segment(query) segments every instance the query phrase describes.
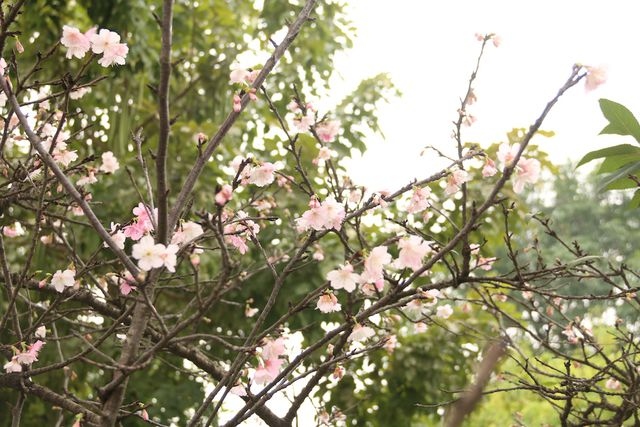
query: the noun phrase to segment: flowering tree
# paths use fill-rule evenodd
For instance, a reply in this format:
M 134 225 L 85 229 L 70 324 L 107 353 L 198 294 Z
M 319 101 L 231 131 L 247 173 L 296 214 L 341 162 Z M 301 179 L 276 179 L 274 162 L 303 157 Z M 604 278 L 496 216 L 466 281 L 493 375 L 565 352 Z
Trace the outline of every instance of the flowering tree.
M 339 21 L 339 6 L 309 0 L 301 7 L 266 9 L 253 20 L 270 52 L 259 67 L 228 59 L 239 54 L 240 40 L 205 46 L 198 36 L 184 44 L 182 14 L 208 13 L 205 6 L 166 1 L 155 15 L 160 36 L 152 54 L 134 44 L 154 45 L 141 34 L 67 22 L 58 27 L 54 46 L 41 46 L 34 34 L 25 48 L 19 41 L 23 1 L 5 8 L 0 32 L 3 115 L 0 262 L 3 284 L 0 348 L 6 359 L 0 385 L 12 426 L 44 419 L 55 425 L 237 425 L 253 416 L 274 427 L 295 422 L 330 424 L 382 421 L 395 405 L 365 387 L 375 382 L 410 403 L 409 417 L 420 409 L 415 403 L 446 405 L 448 425 L 457 425 L 474 407 L 500 360 L 507 358 L 519 367 L 507 379 L 551 401 L 564 424 L 591 423 L 594 419 L 623 420 L 636 415 L 634 346 L 631 334 L 618 328 L 620 349 L 606 353 L 583 318 L 567 318 L 565 311 L 576 298 L 601 301 L 635 299 L 633 273 L 625 267 L 600 266 L 597 258 L 565 243 L 568 258 L 548 266 L 543 249 L 516 236 L 511 228 L 529 231 L 512 217 L 525 210 L 521 192 L 537 181 L 543 165 L 529 144 L 558 98 L 583 79 L 591 90 L 604 79 L 598 69 L 576 65 L 529 130 L 511 133 L 510 141 L 485 149 L 463 143 L 464 127 L 473 124 L 474 83 L 484 48 L 500 43 L 494 34 L 477 36 L 481 52 L 456 117 L 450 165 L 392 191 L 369 191 L 353 184 L 337 158 L 361 146 L 359 125 L 377 126 L 370 107 L 392 88 L 382 75 L 367 81 L 333 111 L 321 111 L 315 102 L 329 67 L 295 59 L 319 32 Z M 428 361 L 447 360 L 436 369 L 438 394 L 420 387 L 413 395 L 405 387 L 428 380 L 420 376 L 396 382 L 392 372 L 413 356 L 402 349 L 422 349 Z M 586 296 L 566 295 L 559 283 L 569 279 L 607 283 L 607 291 Z M 245 30 L 225 6 L 210 6 L 222 23 Z M 127 88 L 114 106 L 104 99 L 119 85 Z M 532 357 L 543 348 L 561 362 Z M 542 229 L 562 242 L 547 220 L 540 219 Z M 205 41 L 212 34 L 187 18 Z M 94 108 L 83 107 L 83 101 L 97 93 Z M 220 60 L 203 66 L 202 52 Z M 271 402 L 285 394 L 289 401 L 275 405 Z M 342 47 L 325 43 L 322 53 Z

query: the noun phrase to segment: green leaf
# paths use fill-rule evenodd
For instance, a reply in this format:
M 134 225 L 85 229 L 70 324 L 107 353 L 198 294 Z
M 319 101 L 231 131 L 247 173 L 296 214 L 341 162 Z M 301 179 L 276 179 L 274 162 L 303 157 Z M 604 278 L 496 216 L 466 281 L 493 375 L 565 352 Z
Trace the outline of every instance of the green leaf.
M 622 144 L 613 146 L 598 150 L 593 151 L 586 154 L 578 163 L 577 167 L 587 163 L 593 160 L 605 157 L 609 157 L 627 155 L 636 155 L 640 154 L 640 148 L 629 144 Z
M 635 209 L 639 207 L 640 207 L 640 189 L 639 189 L 635 191 L 634 195 L 627 205 L 628 209 Z
M 607 176 L 600 184 L 599 191 L 605 190 L 624 189 L 632 188 L 637 186 L 636 182 L 628 178 L 629 175 L 634 175 L 640 168 L 640 162 L 635 162 L 630 164 Z
M 640 152 L 634 154 L 622 155 L 607 157 L 603 162 L 597 172 L 599 174 L 614 172 L 615 171 L 630 163 L 640 161 Z
M 600 99 L 599 101 L 601 109 L 605 117 L 609 120 L 609 123 L 599 134 L 607 134 L 628 135 L 633 136 L 640 144 L 640 125 L 634 116 L 633 113 L 624 106 L 618 103 L 605 99 Z

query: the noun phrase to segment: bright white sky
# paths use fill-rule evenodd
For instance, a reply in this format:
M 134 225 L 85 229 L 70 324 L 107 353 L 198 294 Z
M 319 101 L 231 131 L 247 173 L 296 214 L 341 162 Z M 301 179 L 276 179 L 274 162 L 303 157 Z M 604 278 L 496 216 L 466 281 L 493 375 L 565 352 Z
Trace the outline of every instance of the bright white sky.
M 538 0 L 534 1 L 462 0 L 438 1 L 416 0 L 354 0 L 348 2 L 351 16 L 358 31 L 354 49 L 339 57 L 336 70 L 340 77 L 333 85 L 346 91 L 354 89 L 361 79 L 387 71 L 404 95 L 379 109 L 386 140 L 376 135 L 366 140 L 369 150 L 362 159 L 354 159 L 351 164 L 352 177 L 372 189 L 393 188 L 417 176 L 424 177 L 437 168 L 434 156 L 418 157 L 426 144 L 452 150 L 451 126 L 479 50 L 474 34 L 496 32 L 503 39 L 500 48 L 488 46 L 476 86 L 478 102 L 469 109 L 479 120 L 462 135 L 465 141 L 479 142 L 482 146 L 505 139 L 505 133 L 513 127 L 528 127 L 567 78 L 574 63 L 607 66 L 609 82 L 593 92 L 585 93 L 582 85 L 573 89 L 559 101 L 542 128 L 555 131 L 556 137 L 539 141 L 554 161 L 577 160 L 589 151 L 624 141 L 619 137 L 597 136 L 606 123 L 600 112 L 597 100 L 602 97 L 622 103 L 640 116 L 639 80 L 640 58 L 636 50 L 640 40 L 640 26 L 636 23 L 640 12 L 640 3 L 633 0 L 601 1 Z

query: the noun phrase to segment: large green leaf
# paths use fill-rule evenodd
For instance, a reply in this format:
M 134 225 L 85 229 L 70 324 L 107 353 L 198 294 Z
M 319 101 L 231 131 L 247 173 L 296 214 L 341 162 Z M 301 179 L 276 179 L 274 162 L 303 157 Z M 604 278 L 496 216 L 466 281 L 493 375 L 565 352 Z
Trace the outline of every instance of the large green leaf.
M 640 169 L 640 162 L 635 162 L 621 168 L 615 172 L 609 175 L 601 182 L 599 187 L 600 191 L 604 190 L 625 189 L 636 187 L 637 183 L 628 177 L 631 175 L 635 175 Z
M 618 156 L 636 155 L 640 154 L 640 148 L 629 144 L 622 144 L 613 146 L 598 150 L 593 151 L 586 154 L 578 163 L 577 167 L 587 163 L 593 160 L 601 158 L 606 158 Z
M 611 100 L 601 99 L 599 101 L 601 109 L 605 117 L 609 120 L 609 123 L 599 134 L 607 134 L 628 135 L 633 136 L 640 144 L 640 125 L 634 115 L 624 106 Z

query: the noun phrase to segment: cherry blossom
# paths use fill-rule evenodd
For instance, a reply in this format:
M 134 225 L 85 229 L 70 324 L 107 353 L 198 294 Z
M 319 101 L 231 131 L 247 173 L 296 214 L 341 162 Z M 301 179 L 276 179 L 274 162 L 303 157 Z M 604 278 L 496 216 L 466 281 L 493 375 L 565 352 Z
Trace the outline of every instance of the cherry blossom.
M 356 286 L 360 279 L 359 275 L 353 272 L 353 266 L 348 263 L 339 269 L 330 271 L 326 277 L 330 282 L 330 286 L 335 289 L 343 289 L 348 292 L 352 292 L 355 290 Z
M 376 287 L 381 289 L 384 277 L 383 272 L 384 266 L 390 263 L 392 259 L 390 254 L 387 251 L 387 246 L 378 246 L 373 249 L 365 260 L 364 265 L 364 271 L 361 276 L 361 282 L 366 283 L 374 283 Z
M 90 49 L 91 47 L 90 38 L 95 30 L 95 29 L 90 30 L 86 33 L 81 33 L 78 28 L 65 25 L 63 28 L 63 34 L 61 40 L 60 39 L 62 45 L 68 48 L 66 55 L 66 59 L 70 59 L 74 56 L 79 59 L 83 58 Z
M 395 335 L 392 335 L 388 336 L 385 342 L 383 347 L 388 353 L 392 353 L 395 349 L 397 345 L 397 336 Z
M 422 267 L 422 260 L 427 253 L 431 250 L 429 244 L 419 237 L 417 236 L 410 236 L 399 241 L 398 246 L 400 249 L 399 256 L 395 263 L 396 268 L 411 268 L 414 272 Z
M 175 245 L 181 245 L 189 242 L 193 240 L 202 235 L 204 231 L 201 225 L 195 222 L 191 221 L 183 222 L 179 229 L 175 232 L 172 238 L 171 243 Z
M 76 183 L 79 186 L 83 186 L 95 183 L 98 181 L 96 176 L 95 175 L 95 170 L 89 170 L 87 175 L 80 178 Z
M 331 142 L 334 140 L 340 129 L 340 122 L 336 121 L 329 120 L 320 123 L 315 126 L 315 131 L 318 137 L 321 141 L 326 143 Z
M 102 53 L 103 57 L 97 62 L 104 67 L 107 67 L 114 64 L 124 65 L 126 56 L 128 52 L 128 48 L 126 44 L 120 42 L 120 36 L 116 33 L 106 29 L 100 29 L 99 33 L 90 35 L 91 47 L 93 53 L 98 54 Z
M 268 185 L 272 183 L 275 178 L 274 173 L 276 169 L 274 164 L 269 162 L 265 162 L 258 167 L 252 169 L 249 178 L 249 183 L 257 185 L 259 187 L 263 187 Z
M 514 192 L 519 193 L 524 189 L 525 184 L 530 183 L 535 183 L 539 178 L 541 166 L 539 161 L 536 159 L 521 158 L 517 165 L 515 172 L 513 188 Z
M 165 263 L 166 247 L 160 243 L 156 244 L 152 236 L 148 235 L 141 238 L 137 244 L 133 245 L 132 250 L 132 256 L 137 259 L 139 268 L 145 271 L 149 271 L 155 268 L 162 267 Z
M 77 100 L 81 98 L 85 95 L 91 92 L 91 87 L 81 87 L 83 88 L 78 88 L 74 89 L 69 93 L 69 97 L 73 100 Z
M 440 318 L 445 319 L 449 318 L 453 313 L 453 309 L 450 304 L 445 304 L 447 305 L 438 306 L 436 310 L 436 316 Z
M 29 365 L 33 363 L 38 360 L 38 355 L 41 349 L 45 344 L 42 340 L 38 340 L 30 346 L 28 346 L 27 351 L 17 354 L 16 357 L 17 362 L 23 365 Z
M 520 149 L 520 144 L 515 144 L 511 145 L 505 142 L 500 145 L 498 149 L 497 156 L 498 159 L 501 163 L 503 168 L 511 165 L 517 154 Z
M 233 107 L 233 111 L 237 113 L 241 111 L 242 105 L 242 100 L 240 96 L 236 94 L 234 94 L 232 99 Z
M 585 90 L 590 91 L 594 90 L 598 87 L 606 82 L 607 78 L 607 72 L 606 68 L 602 67 L 585 66 L 584 68 L 588 71 L 585 80 Z
M 25 231 L 21 224 L 21 223 L 16 221 L 11 225 L 6 226 L 2 227 L 2 234 L 6 237 L 12 238 L 21 236 L 25 234 Z
M 7 68 L 7 64 L 5 60 L 5 59 L 0 57 L 0 76 L 3 76 L 5 73 L 5 69 Z M 6 98 L 6 95 L 5 96 Z M 6 100 L 5 101 L 6 103 Z
M 224 185 L 223 185 L 221 190 L 215 195 L 215 201 L 218 205 L 223 206 L 232 199 L 233 189 L 231 185 L 227 184 Z
M 285 337 L 279 337 L 276 339 L 266 339 L 262 347 L 261 356 L 264 360 L 270 359 L 274 359 L 278 358 L 286 352 L 285 343 Z
M 361 324 L 356 324 L 347 339 L 347 341 L 354 341 L 356 342 L 363 341 L 375 335 L 375 331 L 370 327 L 366 326 L 362 326 Z
M 470 176 L 465 170 L 457 169 L 450 174 L 447 180 L 447 185 L 445 189 L 445 195 L 451 195 L 455 193 L 459 190 L 460 185 L 470 180 Z
M 321 295 L 318 300 L 316 308 L 323 313 L 327 313 L 339 311 L 341 310 L 341 306 L 338 301 L 337 297 L 331 292 L 329 292 Z
M 431 196 L 431 191 L 429 187 L 425 187 L 421 188 L 416 186 L 413 191 L 409 204 L 406 211 L 411 214 L 421 212 L 428 208 L 430 204 L 429 199 Z
M 165 247 L 163 252 L 161 255 L 163 262 L 164 267 L 171 272 L 175 272 L 175 268 L 177 261 L 177 253 L 179 249 L 178 245 L 174 244 L 170 244 Z
M 279 373 L 280 368 L 284 361 L 280 359 L 268 359 L 259 365 L 254 374 L 253 381 L 258 385 L 264 385 L 269 383 L 275 379 Z
M 119 163 L 117 159 L 111 151 L 106 151 L 101 156 L 102 160 L 102 164 L 98 169 L 106 173 L 113 173 L 119 169 Z
M 476 267 L 481 269 L 487 271 L 491 270 L 494 262 L 495 262 L 497 258 L 493 257 L 488 258 L 480 257 L 479 256 L 476 263 Z
M 17 360 L 15 356 L 12 359 L 4 365 L 3 366 L 3 370 L 4 368 L 6 373 L 10 373 L 21 372 L 22 370 L 22 366 Z
M 308 109 L 305 115 L 300 114 L 296 115 L 293 119 L 293 123 L 295 128 L 298 132 L 307 132 L 314 123 L 315 121 L 315 115 L 314 110 Z
M 34 335 L 37 339 L 38 338 L 44 339 L 46 336 L 46 327 L 43 325 L 42 325 L 35 329 Z
M 126 296 L 132 291 L 136 289 L 136 280 L 129 271 L 125 271 L 122 276 L 123 277 L 118 277 L 117 283 L 118 283 L 121 294 Z
M 328 230 L 334 228 L 340 230 L 342 222 L 346 214 L 343 206 L 334 199 L 330 198 L 321 203 L 316 201 L 311 209 L 303 213 L 302 217 L 298 218 L 296 221 L 298 230 L 302 232 L 311 229 L 318 231 L 326 229 Z
M 621 387 L 621 383 L 617 380 L 613 378 L 610 378 L 606 381 L 605 386 L 607 388 L 613 390 L 619 390 Z
M 250 74 L 249 70 L 243 69 L 235 69 L 231 71 L 230 76 L 230 83 L 236 83 L 241 84 L 246 82 Z
M 75 270 L 68 269 L 64 270 L 57 270 L 54 274 L 51 280 L 51 285 L 55 288 L 57 292 L 62 293 L 66 287 L 72 287 L 75 283 Z
M 486 178 L 486 177 L 490 177 L 495 175 L 497 173 L 497 169 L 494 161 L 488 157 L 485 160 L 485 164 L 482 170 L 482 176 Z

